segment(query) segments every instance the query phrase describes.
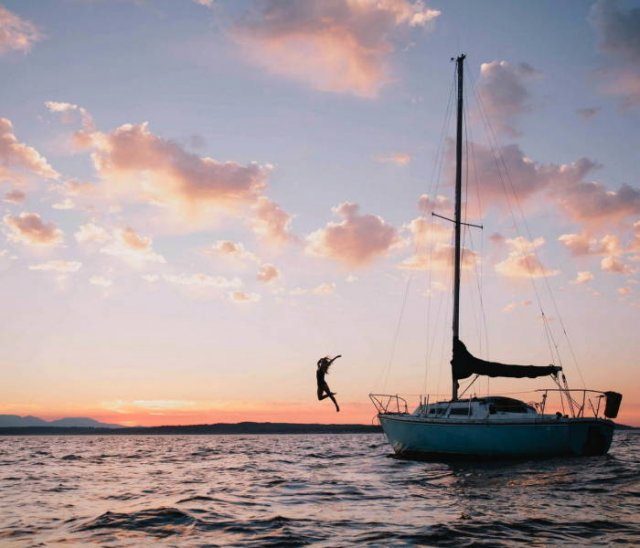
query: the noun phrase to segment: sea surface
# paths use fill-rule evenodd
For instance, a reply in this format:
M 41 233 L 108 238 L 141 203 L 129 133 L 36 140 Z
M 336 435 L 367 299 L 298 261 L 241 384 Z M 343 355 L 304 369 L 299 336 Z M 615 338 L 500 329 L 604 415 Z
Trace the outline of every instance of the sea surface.
M 502 463 L 428 463 L 394 459 L 382 435 L 166 436 L 58 436 L 0 437 L 0 546 L 38 546 L 54 544 L 125 546 L 307 545 L 342 546 L 353 544 L 388 545 L 583 545 L 640 544 L 640 432 L 617 431 L 609 456 Z

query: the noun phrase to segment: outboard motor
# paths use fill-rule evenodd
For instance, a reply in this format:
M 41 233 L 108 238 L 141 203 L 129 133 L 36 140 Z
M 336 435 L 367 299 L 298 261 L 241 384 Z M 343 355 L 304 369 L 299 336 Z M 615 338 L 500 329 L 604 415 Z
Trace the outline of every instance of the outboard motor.
M 605 392 L 606 402 L 604 414 L 606 418 L 614 419 L 617 417 L 618 413 L 621 403 L 622 398 L 622 394 L 616 392 L 610 391 Z

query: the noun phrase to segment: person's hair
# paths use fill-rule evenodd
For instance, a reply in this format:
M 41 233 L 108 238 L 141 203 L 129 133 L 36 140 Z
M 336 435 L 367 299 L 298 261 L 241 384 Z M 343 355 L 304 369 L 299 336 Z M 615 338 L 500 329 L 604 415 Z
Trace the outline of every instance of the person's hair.
M 329 372 L 329 368 L 331 364 L 331 360 L 330 360 L 329 356 L 325 356 L 318 361 L 318 368 L 322 368 L 325 370 L 325 374 Z

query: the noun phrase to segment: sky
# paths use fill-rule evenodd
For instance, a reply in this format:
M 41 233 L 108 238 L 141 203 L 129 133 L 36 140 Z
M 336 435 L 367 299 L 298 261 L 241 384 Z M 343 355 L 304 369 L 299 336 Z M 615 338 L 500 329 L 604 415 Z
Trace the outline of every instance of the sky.
M 38 2 L 0 0 L 0 295 L 2 326 L 0 333 L 0 412 L 49 418 L 84 416 L 129 425 L 256 421 L 369 423 L 376 413 L 367 396 L 371 392 L 400 393 L 414 403 L 420 394 L 450 394 L 451 308 L 451 225 L 430 213 L 451 216 L 454 120 L 450 109 L 455 55 L 466 53 L 464 208 L 467 221 L 484 227 L 465 231 L 460 335 L 474 355 L 507 363 L 562 364 L 570 386 L 623 392 L 620 422 L 640 425 L 639 339 L 640 301 L 640 186 L 637 167 L 640 131 L 640 1 L 453 2 L 397 0 L 45 0 Z M 552 380 L 479 379 L 467 394 L 511 394 L 535 402 Z M 342 354 L 327 378 L 343 409 L 338 415 L 329 401 L 316 401 L 315 365 L 320 356 Z

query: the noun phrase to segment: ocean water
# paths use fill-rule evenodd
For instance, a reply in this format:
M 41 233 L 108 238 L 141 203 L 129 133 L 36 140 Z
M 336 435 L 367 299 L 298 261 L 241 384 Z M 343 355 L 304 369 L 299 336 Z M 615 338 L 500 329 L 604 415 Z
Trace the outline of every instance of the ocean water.
M 246 545 L 254 546 L 291 545 L 345 546 L 351 544 L 388 545 L 477 545 L 558 544 L 581 545 L 640 544 L 640 432 L 616 432 L 610 455 L 600 457 L 502 463 L 430 463 L 399 460 L 390 456 L 391 451 L 382 435 L 168 436 L 44 436 L 0 438 L 0 545 L 37 546 L 60 543 L 80 545 L 138 546 L 147 544 L 185 546 Z

